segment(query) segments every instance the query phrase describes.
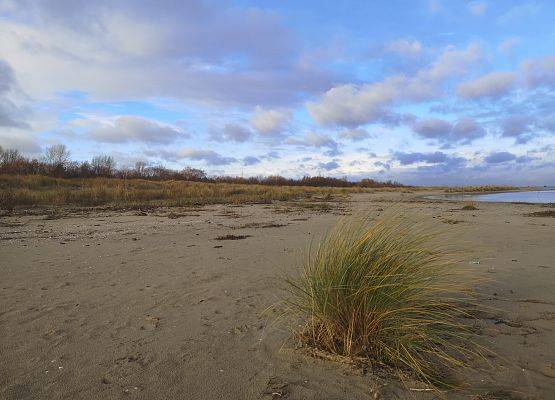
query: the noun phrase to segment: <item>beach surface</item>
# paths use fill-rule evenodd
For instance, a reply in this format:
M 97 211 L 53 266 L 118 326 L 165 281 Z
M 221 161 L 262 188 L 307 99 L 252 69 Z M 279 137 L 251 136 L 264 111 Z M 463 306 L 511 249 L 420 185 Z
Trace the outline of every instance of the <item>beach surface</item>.
M 458 378 L 467 390 L 447 393 L 449 399 L 552 399 L 555 392 L 555 218 L 529 216 L 528 213 L 553 209 L 540 205 L 500 203 L 477 203 L 478 211 L 462 211 L 462 203 L 422 199 L 424 191 L 380 191 L 352 195 L 349 200 L 320 207 L 291 203 L 236 206 L 218 205 L 199 208 L 68 212 L 61 210 L 55 216 L 33 215 L 3 217 L 0 222 L 0 399 L 431 399 L 442 397 L 418 382 L 401 381 L 380 372 L 319 358 L 296 347 L 286 321 L 279 321 L 268 308 L 283 298 L 282 272 L 294 273 L 310 241 L 316 240 L 346 213 L 365 211 L 376 217 L 393 207 L 423 219 L 449 225 L 463 249 L 464 266 L 476 270 L 488 279 L 476 286 L 483 307 L 474 324 L 482 344 L 496 352 L 484 361 L 475 360 L 477 369 Z

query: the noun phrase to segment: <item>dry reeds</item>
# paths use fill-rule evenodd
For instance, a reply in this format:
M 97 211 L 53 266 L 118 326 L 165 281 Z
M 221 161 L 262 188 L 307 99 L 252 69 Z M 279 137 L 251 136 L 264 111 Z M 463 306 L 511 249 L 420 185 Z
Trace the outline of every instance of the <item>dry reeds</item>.
M 140 179 L 100 178 L 75 179 L 55 178 L 36 175 L 17 176 L 13 175 L 0 175 L 0 209 L 11 209 L 18 207 L 51 206 L 80 206 L 85 207 L 106 205 L 118 207 L 161 206 L 185 206 L 213 204 L 269 203 L 273 201 L 294 200 L 308 198 L 314 195 L 322 196 L 339 194 L 362 189 L 358 188 L 326 188 L 291 186 L 276 186 L 180 181 L 152 181 Z
M 337 355 L 362 360 L 370 364 L 393 367 L 407 371 L 431 384 L 446 383 L 440 375 L 447 370 L 464 366 L 466 356 L 473 354 L 471 331 L 460 319 L 469 296 L 469 286 L 457 266 L 449 245 L 445 243 L 442 231 L 425 223 L 418 223 L 404 216 L 387 213 L 378 220 L 371 222 L 365 217 L 352 217 L 345 220 L 329 232 L 321 242 L 311 248 L 299 276 L 286 278 L 291 296 L 286 300 L 288 311 L 305 322 L 296 334 L 305 345 Z

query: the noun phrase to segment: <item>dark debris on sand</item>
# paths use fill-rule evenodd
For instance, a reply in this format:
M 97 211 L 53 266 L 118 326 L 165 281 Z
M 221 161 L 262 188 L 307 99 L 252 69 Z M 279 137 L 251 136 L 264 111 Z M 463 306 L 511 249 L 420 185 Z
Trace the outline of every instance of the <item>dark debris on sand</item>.
M 227 234 L 229 235 L 224 235 L 216 237 L 215 240 L 238 240 L 245 239 L 249 237 L 251 237 L 251 235 L 239 235 Z
M 555 210 L 546 210 L 542 211 L 533 212 L 526 214 L 527 216 L 534 217 L 555 217 Z

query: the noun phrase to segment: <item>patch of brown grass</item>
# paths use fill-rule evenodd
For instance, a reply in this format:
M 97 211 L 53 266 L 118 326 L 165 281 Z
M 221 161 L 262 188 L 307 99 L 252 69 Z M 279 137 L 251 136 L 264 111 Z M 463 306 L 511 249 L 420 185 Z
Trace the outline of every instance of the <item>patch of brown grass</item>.
M 155 181 L 136 179 L 102 178 L 72 179 L 55 178 L 33 175 L 20 176 L 12 175 L 0 175 L 0 209 L 9 210 L 26 207 L 65 206 L 87 207 L 106 206 L 118 208 L 129 208 L 191 206 L 214 204 L 230 204 L 234 205 L 258 203 L 271 203 L 275 201 L 293 201 L 315 197 L 323 198 L 365 190 L 360 188 L 328 188 L 293 186 L 276 186 L 178 181 Z M 323 209 L 327 206 L 314 206 Z

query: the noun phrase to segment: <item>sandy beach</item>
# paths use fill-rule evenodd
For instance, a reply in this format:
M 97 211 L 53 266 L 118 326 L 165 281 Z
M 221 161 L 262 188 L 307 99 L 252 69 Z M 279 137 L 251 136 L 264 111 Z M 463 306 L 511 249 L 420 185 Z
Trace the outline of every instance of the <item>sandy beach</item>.
M 0 232 L 0 399 L 11 399 L 421 399 L 441 398 L 437 393 L 371 371 L 314 357 L 294 347 L 290 330 L 265 310 L 283 297 L 281 272 L 294 272 L 311 238 L 318 238 L 346 212 L 365 210 L 376 216 L 394 205 L 410 214 L 452 226 L 465 250 L 465 265 L 483 273 L 490 281 L 477 287 L 484 310 L 475 322 L 482 342 L 497 354 L 488 357 L 489 366 L 481 362 L 480 369 L 459 377 L 469 390 L 445 394 L 451 399 L 552 399 L 555 387 L 555 219 L 526 215 L 547 208 L 543 205 L 479 203 L 476 211 L 461 211 L 461 203 L 423 199 L 424 192 L 391 192 L 353 194 L 348 202 L 332 203 L 332 208 L 320 210 L 282 203 L 235 206 L 216 205 L 193 209 L 159 209 L 127 211 L 62 212 L 55 220 L 39 215 L 2 217 Z

